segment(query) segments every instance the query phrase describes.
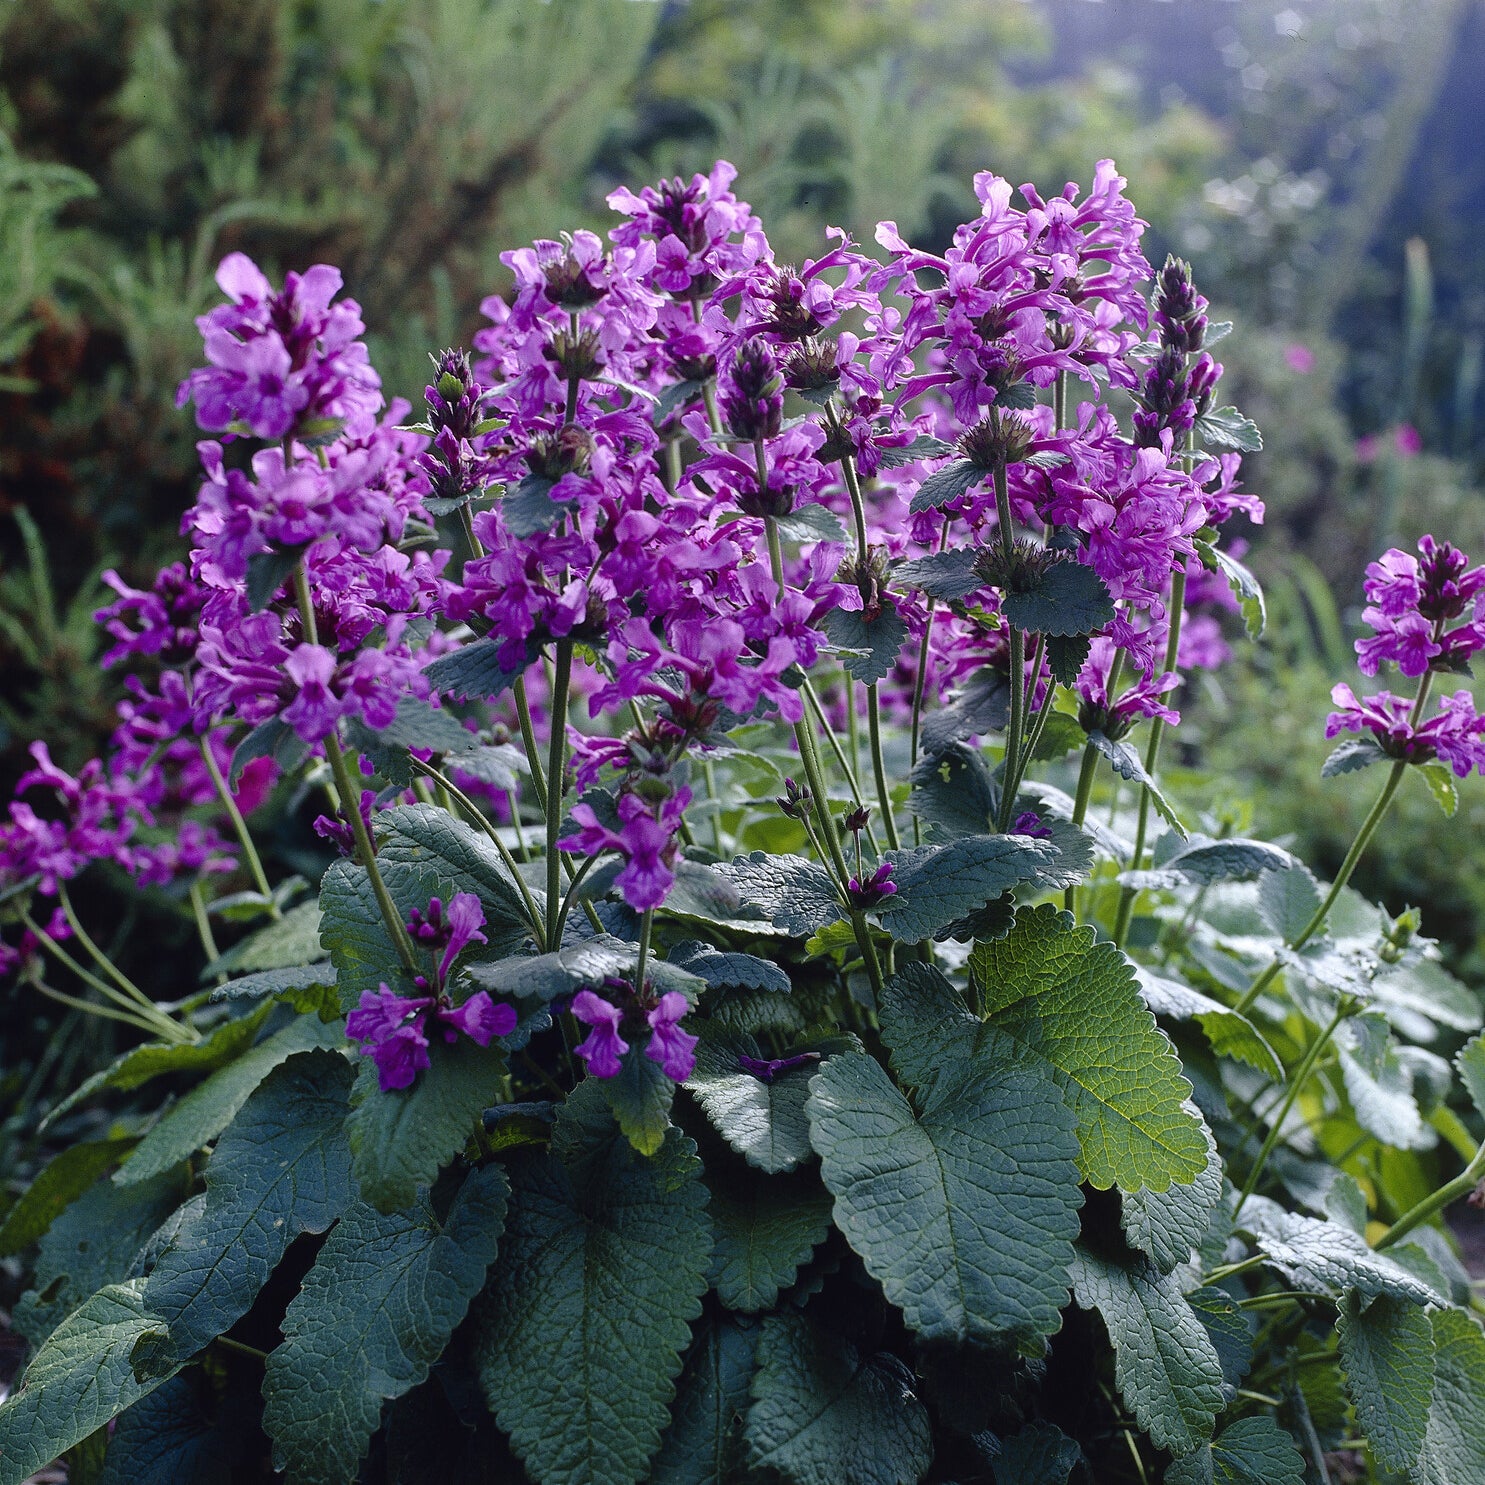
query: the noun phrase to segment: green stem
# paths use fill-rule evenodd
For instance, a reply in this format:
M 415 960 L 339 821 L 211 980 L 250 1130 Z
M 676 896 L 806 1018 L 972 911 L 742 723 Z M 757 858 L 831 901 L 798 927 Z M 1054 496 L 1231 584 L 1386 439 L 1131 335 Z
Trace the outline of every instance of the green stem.
M 539 810 L 545 815 L 547 804 L 545 779 L 534 729 L 523 676 L 517 676 L 512 686 L 520 730 L 530 766 L 533 790 Z
M 1056 690 L 1056 684 L 1054 680 L 1049 683 L 1043 696 L 1041 706 L 1037 709 L 1028 730 L 1017 773 L 1013 780 L 1003 781 L 1003 788 L 1008 788 L 1013 807 L 1022 783 L 1044 732 Z M 1027 693 L 1029 702 L 1034 696 L 1045 666 L 1047 650 L 1044 639 L 1038 651 Z
M 361 864 L 365 867 L 374 896 L 401 964 L 411 980 L 418 972 L 416 956 L 402 916 L 392 899 L 377 865 L 375 849 L 360 808 L 360 790 L 353 779 L 338 737 L 338 723 L 324 738 L 325 753 L 334 779 L 341 817 L 351 830 Z M 293 583 L 305 641 L 318 644 L 317 626 L 304 563 L 300 561 L 294 568 Z
M 1419 1202 L 1387 1229 L 1374 1246 L 1379 1250 L 1389 1247 L 1454 1201 L 1470 1193 L 1485 1177 L 1485 1144 L 1483 1144 L 1461 1174 Z
M 76 913 L 64 883 L 57 883 L 59 901 L 69 926 L 78 942 L 115 985 L 140 1006 L 155 1011 L 154 1002 L 126 975 L 116 966 L 110 957 L 99 948 L 83 927 Z
M 557 936 L 554 949 L 560 949 L 562 937 L 572 904 L 583 880 L 598 860 L 599 856 L 589 856 L 583 862 L 572 877 L 562 901 L 557 922 Z M 590 903 L 584 902 L 592 922 L 594 916 Z M 600 922 L 594 925 L 598 933 L 603 931 Z
M 46 997 L 73 1010 L 126 1024 L 148 1035 L 158 1035 L 157 1027 L 142 1017 L 66 994 L 51 987 L 38 979 L 32 981 L 37 991 Z
M 539 949 L 544 951 L 546 947 L 542 918 L 518 865 L 501 839 L 495 826 L 469 797 L 431 764 L 409 755 L 409 759 L 414 769 L 437 783 L 482 830 L 496 848 L 520 893 Z
M 555 944 L 561 893 L 561 854 L 556 845 L 561 825 L 566 739 L 566 723 L 573 650 L 573 641 L 566 639 L 557 641 L 555 669 L 552 690 L 551 723 L 546 796 L 546 812 L 547 944 Z
M 192 882 L 189 894 L 196 926 L 208 963 L 214 962 L 219 956 L 219 950 L 216 944 L 207 911 L 200 880 Z M 216 978 L 218 984 L 226 983 L 228 975 L 219 972 Z
M 275 899 L 249 830 L 232 793 L 216 761 L 208 736 L 199 739 L 200 751 L 206 768 L 243 851 L 246 862 L 257 889 L 268 904 L 272 918 L 281 917 L 281 911 Z
M 891 798 L 887 783 L 881 737 L 878 688 L 874 682 L 867 685 L 868 733 L 876 791 L 889 849 L 900 849 L 900 840 L 894 818 Z
M 467 500 L 459 509 L 462 529 L 471 558 L 477 560 L 485 556 L 485 550 L 474 530 L 470 505 Z
M 650 951 L 654 909 L 645 909 L 641 918 L 640 935 L 634 989 L 637 995 L 643 995 L 645 975 Z
M 997 828 L 1002 834 L 1008 829 L 1014 798 L 1007 785 L 1013 783 L 1019 773 L 1025 706 L 1025 635 L 1021 629 L 1008 621 L 1010 703 L 1002 771 L 1002 786 Z M 1008 582 L 1014 559 L 1014 540 L 1005 461 L 998 458 L 993 471 L 993 477 L 1001 542 L 1002 559 Z
M 818 728 L 828 741 L 857 807 L 864 807 L 864 801 L 855 772 L 838 737 L 826 718 L 822 705 L 810 679 L 806 675 L 801 689 Z M 874 854 L 878 849 L 873 832 L 869 823 L 867 829 L 868 839 Z
M 1234 1211 L 1234 1216 L 1240 1213 L 1245 1202 L 1254 1192 L 1270 1154 L 1281 1136 L 1282 1128 L 1312 1071 L 1339 1026 L 1355 1009 L 1349 999 L 1343 998 L 1330 1022 L 1320 1035 L 1315 1038 L 1290 1081 L 1286 1094 L 1241 1192 Z
M 1081 761 L 1072 816 L 1072 825 L 1081 827 L 1087 814 L 1099 753 L 1090 741 L 1085 746 Z M 1076 887 L 1070 886 L 1065 889 L 1063 903 L 1066 911 L 1076 914 Z

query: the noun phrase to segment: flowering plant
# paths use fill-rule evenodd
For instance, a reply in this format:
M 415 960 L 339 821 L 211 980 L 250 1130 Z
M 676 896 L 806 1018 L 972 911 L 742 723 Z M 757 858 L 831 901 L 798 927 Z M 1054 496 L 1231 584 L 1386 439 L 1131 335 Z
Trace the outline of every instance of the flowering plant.
M 981 210 L 935 255 L 881 223 L 871 252 L 840 234 L 801 268 L 778 263 L 727 167 L 610 196 L 619 224 L 508 253 L 515 293 L 489 299 L 473 351 L 438 354 L 422 421 L 382 397 L 357 308 L 324 265 L 275 286 L 241 254 L 220 265 L 224 304 L 201 319 L 206 361 L 180 388 L 207 433 L 187 558 L 99 613 L 131 675 L 111 752 L 71 777 L 39 745 L 0 835 L 5 967 L 18 985 L 143 1036 L 49 1112 L 68 1144 L 9 1209 L 0 1247 L 38 1251 L 15 1323 L 35 1352 L 0 1418 L 0 1483 L 92 1448 L 107 1479 L 518 1479 L 554 1485 L 713 1481 L 1302 1481 L 1344 1452 L 1374 1476 L 1461 1485 L 1485 1478 L 1485 1341 L 1438 1213 L 1485 1175 L 1434 1042 L 1478 1030 L 1481 1012 L 1407 915 L 1387 919 L 1346 884 L 1410 770 L 1444 799 L 1485 761 L 1485 722 L 1464 688 L 1430 711 L 1431 684 L 1485 646 L 1485 570 L 1431 538 L 1368 569 L 1362 673 L 1396 664 L 1414 695 L 1335 693 L 1333 774 L 1387 764 L 1378 804 L 1328 887 L 1286 850 L 1184 812 L 1159 769 L 1189 673 L 1225 663 L 1229 613 L 1262 630 L 1263 597 L 1227 527 L 1264 514 L 1239 477 L 1258 430 L 1217 396 L 1221 335 L 1183 262 L 1151 271 L 1123 180 L 1103 161 L 1087 195 L 975 178 Z M 202 937 L 201 988 L 163 1001 L 128 978 L 91 935 L 85 873 L 112 868 L 176 896 Z M 265 861 L 262 821 L 308 819 L 321 792 L 319 889 Z M 1485 1113 L 1485 1041 L 1457 1055 L 1463 1086 Z M 123 1095 L 130 1109 L 99 1139 L 90 1101 Z

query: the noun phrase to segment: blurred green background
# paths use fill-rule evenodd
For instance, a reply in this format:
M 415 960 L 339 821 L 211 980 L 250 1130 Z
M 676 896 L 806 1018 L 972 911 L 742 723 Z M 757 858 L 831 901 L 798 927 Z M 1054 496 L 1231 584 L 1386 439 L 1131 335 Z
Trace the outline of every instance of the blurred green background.
M 1219 315 L 1239 321 L 1222 348 L 1233 399 L 1262 425 L 1268 446 L 1247 467 L 1271 514 L 1252 555 L 1273 599 L 1269 637 L 1220 675 L 1200 682 L 1179 738 L 1187 767 L 1235 774 L 1236 786 L 1187 777 L 1194 798 L 1251 800 L 1258 830 L 1288 833 L 1322 872 L 1338 864 L 1367 792 L 1318 778 L 1328 685 L 1348 672 L 1362 565 L 1386 544 L 1432 529 L 1485 557 L 1482 379 L 1485 285 L 1485 6 L 1474 0 L 472 0 L 10 0 L 0 13 L 0 781 L 7 791 L 34 736 L 75 766 L 109 729 L 113 684 L 92 666 L 98 568 L 113 562 L 138 579 L 179 552 L 175 526 L 193 493 L 194 429 L 172 394 L 198 352 L 192 318 L 213 300 L 215 261 L 240 247 L 278 271 L 334 261 L 362 304 L 388 389 L 417 398 L 429 349 L 471 335 L 482 297 L 505 286 L 500 251 L 565 227 L 605 226 L 608 189 L 732 159 L 782 258 L 818 253 L 827 222 L 866 240 L 882 216 L 931 245 L 976 209 L 970 179 L 982 167 L 1053 190 L 1113 155 L 1150 227 L 1150 255 L 1186 254 Z M 1419 901 L 1461 971 L 1485 983 L 1485 803 L 1471 787 L 1446 825 L 1420 783 L 1360 885 L 1396 906 Z

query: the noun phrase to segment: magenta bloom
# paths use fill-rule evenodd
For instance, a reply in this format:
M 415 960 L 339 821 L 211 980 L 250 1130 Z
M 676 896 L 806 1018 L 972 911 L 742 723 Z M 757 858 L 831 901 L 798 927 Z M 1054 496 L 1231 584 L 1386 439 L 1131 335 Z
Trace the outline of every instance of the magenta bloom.
M 457 1008 L 445 996 L 401 997 L 383 983 L 376 992 L 362 991 L 359 1007 L 347 1016 L 346 1029 L 348 1038 L 361 1043 L 361 1054 L 371 1056 L 377 1068 L 380 1087 L 385 1091 L 408 1087 L 429 1063 L 426 1023 L 429 1010 L 444 1027 L 445 1040 L 451 1044 L 461 1032 L 482 1047 L 516 1029 L 517 1015 L 510 1005 L 492 1003 L 486 991 L 478 991 Z
M 694 1051 L 698 1038 L 680 1029 L 679 1023 L 691 1008 L 685 996 L 676 990 L 665 994 L 646 1017 L 652 1034 L 645 1054 L 661 1066 L 662 1070 L 675 1081 L 682 1082 L 692 1074 L 695 1062 Z
M 486 991 L 474 992 L 461 1006 L 438 1010 L 437 1015 L 450 1029 L 446 1033 L 446 1039 L 453 1042 L 456 1031 L 462 1032 L 484 1048 L 496 1037 L 506 1036 L 515 1030 L 518 1018 L 515 1009 L 506 1003 L 494 1004 Z
M 1474 653 L 1485 647 L 1485 567 L 1470 568 L 1468 558 L 1453 545 L 1428 535 L 1418 542 L 1419 558 L 1395 548 L 1368 565 L 1364 588 L 1369 603 L 1362 616 L 1374 633 L 1355 642 L 1359 667 L 1365 675 L 1376 675 L 1383 663 L 1395 663 L 1404 675 L 1417 678 L 1429 670 L 1457 672 Z
M 576 1019 L 592 1028 L 589 1036 L 574 1049 L 585 1060 L 590 1075 L 602 1078 L 617 1076 L 621 1068 L 621 1059 L 630 1047 L 618 1033 L 624 1012 L 589 990 L 582 990 L 572 999 L 571 1012 Z
M 1325 735 L 1332 739 L 1342 732 L 1370 732 L 1389 756 L 1418 765 L 1437 759 L 1447 764 L 1460 779 L 1476 769 L 1485 775 L 1485 717 L 1477 713 L 1471 692 L 1462 689 L 1440 701 L 1438 714 L 1415 725 L 1409 721 L 1411 702 L 1386 692 L 1358 699 L 1348 684 L 1337 684 L 1330 695 L 1339 709 L 1328 716 Z
M 557 842 L 560 849 L 590 854 L 614 849 L 627 860 L 615 883 L 629 905 L 639 912 L 662 904 L 675 879 L 671 866 L 675 853 L 675 837 L 684 809 L 692 797 L 689 789 L 683 787 L 656 808 L 632 792 L 621 795 L 617 806 L 621 824 L 617 832 L 603 824 L 589 805 L 577 804 L 570 813 L 580 828 L 579 834 Z

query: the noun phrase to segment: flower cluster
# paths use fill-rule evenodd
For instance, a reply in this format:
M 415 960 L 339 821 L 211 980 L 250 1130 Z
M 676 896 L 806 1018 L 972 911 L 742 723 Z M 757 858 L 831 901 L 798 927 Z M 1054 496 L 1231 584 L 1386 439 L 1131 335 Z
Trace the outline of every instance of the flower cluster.
M 604 987 L 627 1002 L 621 1006 L 589 990 L 580 991 L 572 1000 L 570 1010 L 575 1019 L 592 1028 L 587 1038 L 575 1048 L 593 1077 L 608 1078 L 617 1076 L 630 1044 L 620 1033 L 626 1025 L 647 1027 L 650 1032 L 644 1055 L 659 1065 L 666 1075 L 679 1083 L 692 1075 L 697 1037 L 682 1030 L 679 1024 L 691 1007 L 680 991 L 670 991 L 658 997 L 632 994 L 628 983 L 610 978 Z
M 1485 647 L 1485 566 L 1470 568 L 1467 556 L 1452 545 L 1426 534 L 1418 544 L 1419 557 L 1394 548 L 1367 566 L 1365 592 L 1368 602 L 1362 617 L 1374 634 L 1356 642 L 1359 669 L 1366 675 L 1375 676 L 1384 663 L 1395 663 L 1403 675 L 1416 678 L 1431 670 L 1443 672 L 1463 670 L 1470 656 Z

